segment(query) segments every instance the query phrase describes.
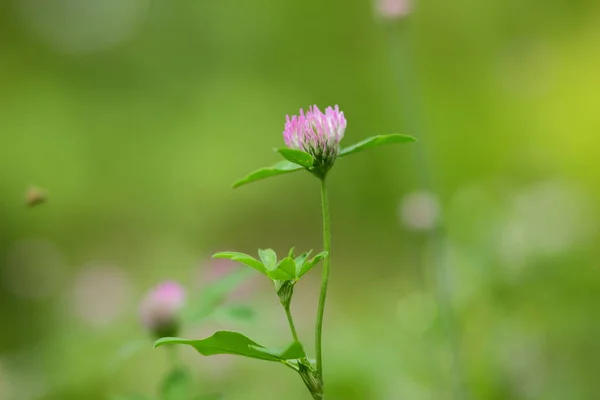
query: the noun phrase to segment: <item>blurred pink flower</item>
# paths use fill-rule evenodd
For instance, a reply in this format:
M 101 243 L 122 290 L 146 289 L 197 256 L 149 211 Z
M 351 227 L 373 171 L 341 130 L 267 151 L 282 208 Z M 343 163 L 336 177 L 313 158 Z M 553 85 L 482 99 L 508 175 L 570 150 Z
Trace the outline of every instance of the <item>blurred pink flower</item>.
M 167 281 L 160 284 L 151 290 L 142 301 L 140 305 L 140 315 L 141 321 L 144 327 L 157 336 L 172 336 L 176 334 L 178 326 L 178 314 L 184 305 L 186 296 L 184 288 L 176 282 L 171 281 Z
M 413 0 L 376 0 L 376 10 L 379 15 L 380 16 L 387 19 L 397 19 L 402 18 L 407 16 L 411 13 L 413 6 Z
M 206 272 L 203 280 L 210 282 L 214 282 L 219 280 L 234 272 L 240 268 L 239 264 L 227 259 L 221 259 L 215 258 L 210 261 Z
M 286 116 L 286 122 L 283 134 L 286 145 L 290 148 L 304 151 L 310 154 L 317 160 L 324 160 L 333 162 L 339 153 L 339 144 L 344 136 L 347 121 L 337 105 L 333 109 L 329 107 L 325 109 L 325 113 L 322 113 L 318 107 L 315 105 L 310 107 L 306 114 L 301 108 L 299 116 Z

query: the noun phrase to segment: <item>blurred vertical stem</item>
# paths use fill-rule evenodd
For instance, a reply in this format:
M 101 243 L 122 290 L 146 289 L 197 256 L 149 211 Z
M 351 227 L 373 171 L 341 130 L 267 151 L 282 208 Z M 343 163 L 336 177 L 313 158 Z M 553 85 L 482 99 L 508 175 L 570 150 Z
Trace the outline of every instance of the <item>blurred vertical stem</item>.
M 317 365 L 317 374 L 323 381 L 322 348 L 322 334 L 323 318 L 327 292 L 331 257 L 331 239 L 330 218 L 328 197 L 325 178 L 321 178 L 321 185 L 322 216 L 323 220 L 323 237 L 324 249 L 327 253 L 323 267 L 321 289 L 318 308 L 315 336 L 316 357 Z
M 418 176 L 419 183 L 422 188 L 436 194 L 431 173 L 433 169 L 432 162 L 426 158 L 427 140 L 420 116 L 420 92 L 417 86 L 418 78 L 411 62 L 413 55 L 411 46 L 412 40 L 408 26 L 411 17 L 407 17 L 400 20 L 388 27 L 389 60 L 399 89 L 399 98 L 404 119 L 404 129 L 409 133 L 418 138 L 421 145 L 416 147 L 413 160 Z M 428 232 L 428 239 L 433 257 L 434 274 L 436 279 L 435 291 L 443 328 L 446 332 L 450 343 L 453 359 L 454 387 L 454 398 L 464 400 L 470 398 L 465 382 L 460 347 L 460 335 L 458 329 L 456 315 L 453 306 L 447 274 L 447 265 L 444 266 L 445 234 L 440 221 Z

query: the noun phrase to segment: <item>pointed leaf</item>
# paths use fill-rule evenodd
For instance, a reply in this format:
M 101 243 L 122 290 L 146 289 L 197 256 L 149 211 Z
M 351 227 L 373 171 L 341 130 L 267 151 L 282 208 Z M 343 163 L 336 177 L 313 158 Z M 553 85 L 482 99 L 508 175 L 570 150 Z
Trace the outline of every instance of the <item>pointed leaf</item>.
M 293 247 L 289 250 L 288 257 L 293 258 L 295 257 L 294 253 L 295 249 L 295 247 Z
M 303 151 L 289 148 L 282 148 L 277 150 L 282 156 L 292 163 L 300 165 L 306 168 L 310 168 L 315 162 L 314 158 L 309 154 Z
M 271 249 L 260 249 L 258 250 L 259 256 L 265 267 L 268 271 L 271 271 L 277 268 L 277 257 L 275 252 Z
M 285 348 L 281 349 L 271 349 L 258 347 L 254 349 L 265 354 L 273 356 L 283 360 L 293 360 L 306 357 L 306 355 L 302 345 L 298 342 L 294 342 Z
M 286 257 L 278 264 L 275 270 L 268 272 L 269 277 L 274 280 L 292 280 L 296 278 L 296 265 L 293 259 L 289 257 Z
M 329 255 L 327 251 L 322 251 L 324 252 L 319 253 L 314 257 L 303 265 L 301 270 L 299 274 L 299 277 L 301 277 L 313 268 L 317 263 Z
M 188 371 L 182 368 L 175 368 L 165 378 L 161 386 L 161 400 L 184 400 L 190 398 L 191 384 L 191 377 Z
M 301 272 L 303 266 L 307 259 L 309 257 L 313 250 L 308 250 L 310 251 L 306 252 L 295 258 L 296 270 L 296 276 L 300 277 L 300 270 Z
M 233 187 L 236 188 L 241 186 L 252 182 L 270 177 L 292 172 L 304 169 L 304 167 L 300 165 L 287 161 L 282 161 L 272 166 L 263 168 L 262 168 L 251 173 L 245 177 L 237 181 L 233 185 Z
M 178 338 L 169 337 L 158 339 L 154 345 L 155 348 L 166 344 L 180 344 L 189 345 L 195 348 L 202 355 L 207 356 L 225 354 L 237 355 L 270 361 L 280 361 L 280 359 L 274 356 L 257 350 L 249 346 L 263 347 L 240 333 L 227 331 L 220 331 L 205 339 L 199 340 L 189 340 Z
M 233 260 L 249 266 L 266 275 L 267 271 L 264 265 L 253 257 L 249 255 L 242 253 L 236 252 L 232 252 L 226 251 L 228 252 L 220 252 L 213 255 L 213 258 L 224 258 Z
M 358 143 L 341 150 L 339 157 L 342 157 L 347 155 L 365 150 L 370 148 L 382 145 L 396 143 L 402 143 L 415 142 L 416 140 L 415 138 L 407 135 L 397 134 L 390 134 L 386 135 L 379 135 L 368 138 Z

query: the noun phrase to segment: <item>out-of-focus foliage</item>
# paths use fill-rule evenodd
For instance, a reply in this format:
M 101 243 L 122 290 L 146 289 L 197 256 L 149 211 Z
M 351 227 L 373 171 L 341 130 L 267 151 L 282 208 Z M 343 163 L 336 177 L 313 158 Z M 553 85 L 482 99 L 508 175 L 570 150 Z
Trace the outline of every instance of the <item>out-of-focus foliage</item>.
M 324 2 L 320 0 L 291 1 L 7 0 L 0 2 L 0 330 L 0 399 L 99 400 L 120 392 L 152 396 L 170 365 L 167 352 L 151 347 L 120 363 L 112 362 L 124 342 L 143 335 L 136 312 L 142 293 L 162 279 L 179 279 L 192 293 L 210 286 L 211 253 L 233 248 L 248 253 L 270 246 L 283 255 L 289 247 L 321 249 L 318 182 L 305 172 L 290 174 L 233 190 L 230 183 L 257 167 L 278 162 L 285 116 L 309 105 L 340 105 L 348 121 L 343 147 L 373 135 L 395 132 L 417 136 L 418 144 L 376 149 L 339 160 L 328 178 L 333 222 L 332 276 L 325 325 L 325 386 L 331 399 L 451 399 L 460 379 L 472 399 L 593 399 L 600 391 L 597 307 L 600 303 L 599 247 L 600 179 L 600 100 L 594 90 L 600 86 L 600 6 L 597 1 L 419 1 L 410 17 L 399 24 L 374 17 L 370 1 Z M 294 374 L 275 365 L 225 356 L 203 358 L 191 349 L 180 354 L 197 379 L 192 390 L 200 393 L 222 393 L 225 399 L 307 398 L 306 390 Z M 219 330 L 239 330 L 263 344 L 289 342 L 285 317 L 268 282 L 257 278 L 246 298 L 257 314 L 252 323 L 219 318 L 181 336 L 202 339 Z M 318 292 L 318 266 L 297 285 L 292 306 L 302 339 L 310 346 Z M 26 205 L 29 187 L 44 188 L 44 202 L 30 208 Z M 453 311 L 456 336 L 446 334 L 447 311 Z M 442 226 L 440 240 L 428 241 L 427 228 Z M 432 178 L 433 187 L 424 187 L 424 176 Z M 453 362 L 452 348 L 457 349 L 460 363 Z

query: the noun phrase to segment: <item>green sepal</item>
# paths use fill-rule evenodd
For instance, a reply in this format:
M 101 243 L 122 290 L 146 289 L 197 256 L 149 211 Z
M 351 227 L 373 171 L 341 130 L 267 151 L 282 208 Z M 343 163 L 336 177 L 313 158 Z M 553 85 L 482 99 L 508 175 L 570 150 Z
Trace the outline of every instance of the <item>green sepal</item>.
M 290 306 L 291 300 L 293 296 L 294 288 L 296 281 L 292 280 L 274 280 L 274 284 L 276 292 L 280 300 L 280 303 L 286 308 Z
M 379 135 L 368 138 L 360 142 L 343 149 L 339 153 L 338 157 L 343 157 L 347 155 L 355 153 L 371 148 L 383 145 L 395 143 L 405 143 L 414 142 L 417 140 L 413 137 L 408 135 L 398 134 L 388 134 L 386 135 Z

